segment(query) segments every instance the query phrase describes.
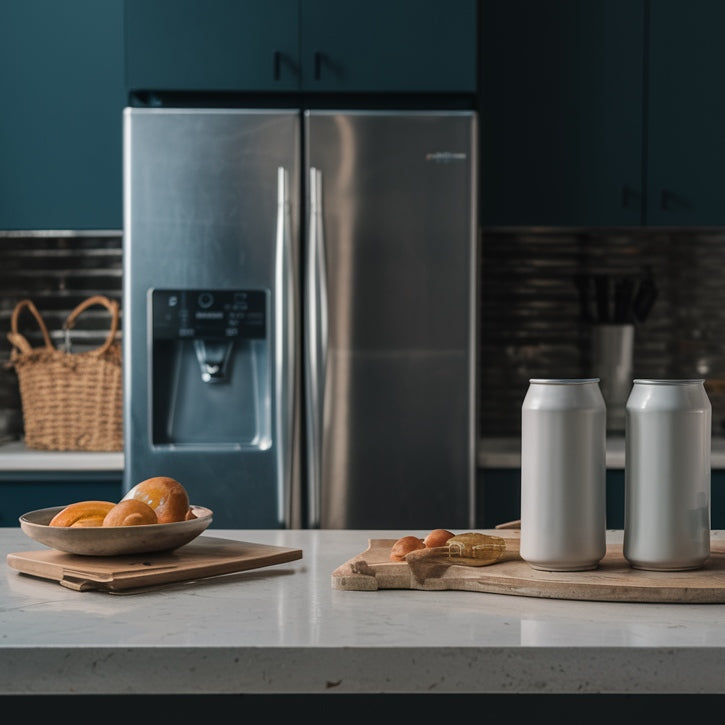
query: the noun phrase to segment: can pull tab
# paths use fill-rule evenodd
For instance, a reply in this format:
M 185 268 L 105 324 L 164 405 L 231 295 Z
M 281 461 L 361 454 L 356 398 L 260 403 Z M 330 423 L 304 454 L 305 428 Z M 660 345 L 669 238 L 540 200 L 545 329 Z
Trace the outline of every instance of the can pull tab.
M 202 380 L 207 383 L 217 383 L 226 382 L 227 378 L 226 370 L 228 361 L 230 357 L 233 342 L 218 342 L 196 339 L 194 342 L 195 352 L 200 368 Z

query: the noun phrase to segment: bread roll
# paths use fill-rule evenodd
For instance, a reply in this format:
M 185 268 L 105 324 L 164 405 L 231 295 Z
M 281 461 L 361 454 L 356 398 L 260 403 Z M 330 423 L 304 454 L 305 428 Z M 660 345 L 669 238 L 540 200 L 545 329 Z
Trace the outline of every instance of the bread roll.
M 390 560 L 395 561 L 404 561 L 406 555 L 412 551 L 425 548 L 423 540 L 415 536 L 409 535 L 400 538 L 393 544 L 390 555 Z
M 453 532 L 443 529 L 435 529 L 428 534 L 424 539 L 424 545 L 429 548 L 444 546 L 450 538 L 454 536 Z
M 143 501 L 134 498 L 121 501 L 110 509 L 103 520 L 103 526 L 109 527 L 114 526 L 124 526 L 145 525 L 158 524 L 158 519 L 156 513 L 153 508 Z
M 83 527 L 102 526 L 105 517 L 110 510 L 115 506 L 114 502 L 90 500 L 73 503 L 67 506 L 55 515 L 49 523 L 49 526 L 62 527 Z
M 149 505 L 155 512 L 159 523 L 170 523 L 186 520 L 189 509 L 189 500 L 187 492 L 181 483 L 171 477 L 159 476 L 147 479 L 137 484 L 129 490 L 122 500 L 137 499 Z

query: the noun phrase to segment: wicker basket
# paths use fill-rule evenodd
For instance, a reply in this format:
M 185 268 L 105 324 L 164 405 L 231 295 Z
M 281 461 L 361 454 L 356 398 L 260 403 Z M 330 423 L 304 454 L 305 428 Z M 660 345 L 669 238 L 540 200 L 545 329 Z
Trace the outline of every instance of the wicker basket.
M 101 295 L 88 298 L 71 312 L 64 325 L 65 330 L 71 329 L 82 312 L 93 305 L 104 305 L 111 314 L 110 330 L 103 346 L 86 352 L 76 353 L 59 350 L 53 345 L 44 322 L 33 302 L 27 299 L 19 302 L 14 309 L 8 338 L 13 345 L 8 366 L 14 368 L 18 376 L 26 445 L 30 449 L 65 451 L 121 451 L 123 447 L 121 346 L 115 340 L 119 322 L 119 304 Z M 25 307 L 33 314 L 41 330 L 45 346 L 33 349 L 25 337 L 18 332 L 18 317 Z

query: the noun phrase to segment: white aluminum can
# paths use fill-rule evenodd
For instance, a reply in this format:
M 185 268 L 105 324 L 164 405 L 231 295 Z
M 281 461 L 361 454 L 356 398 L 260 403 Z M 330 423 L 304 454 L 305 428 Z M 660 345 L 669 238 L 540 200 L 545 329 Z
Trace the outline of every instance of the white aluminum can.
M 532 568 L 550 571 L 574 571 L 596 569 L 606 552 L 606 409 L 597 378 L 583 379 L 531 379 L 522 407 L 521 488 L 521 556 Z
M 673 571 L 701 568 L 710 557 L 711 443 L 711 404 L 701 379 L 677 380 L 635 380 L 626 407 L 625 482 L 625 504 L 623 554 L 633 568 L 650 570 Z

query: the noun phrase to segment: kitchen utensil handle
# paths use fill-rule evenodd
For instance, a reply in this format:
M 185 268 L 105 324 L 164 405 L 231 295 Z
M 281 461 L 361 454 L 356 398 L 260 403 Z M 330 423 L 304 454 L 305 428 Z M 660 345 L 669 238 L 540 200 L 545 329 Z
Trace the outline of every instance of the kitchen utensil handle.
M 275 346 L 276 392 L 278 403 L 276 420 L 279 508 L 278 514 L 280 525 L 291 520 L 293 441 L 295 410 L 295 383 L 297 332 L 296 309 L 296 291 L 291 224 L 291 208 L 288 173 L 285 168 L 279 167 L 277 171 L 277 209 L 275 263 Z
M 328 308 L 323 210 L 322 172 L 311 166 L 309 180 L 309 224 L 307 268 L 306 369 L 309 400 L 307 411 L 308 469 L 309 487 L 308 498 L 310 524 L 312 528 L 319 527 L 321 518 L 320 491 L 322 476 L 322 454 L 323 418 L 328 349 Z

